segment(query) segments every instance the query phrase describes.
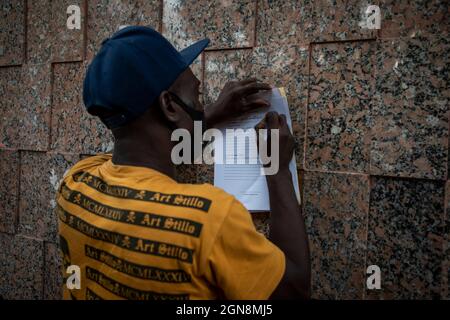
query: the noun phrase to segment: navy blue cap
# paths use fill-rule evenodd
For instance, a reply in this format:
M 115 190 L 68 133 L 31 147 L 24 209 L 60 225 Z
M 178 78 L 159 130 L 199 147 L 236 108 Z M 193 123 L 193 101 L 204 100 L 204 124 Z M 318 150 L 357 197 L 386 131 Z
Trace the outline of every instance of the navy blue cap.
M 109 129 L 121 126 L 143 114 L 149 108 L 162 92 L 171 86 L 182 72 L 186 70 L 209 43 L 209 39 L 204 39 L 197 42 L 179 52 L 174 48 L 172 44 L 159 33 L 151 28 L 142 26 L 131 26 L 122 29 L 114 34 L 111 38 L 104 40 L 100 50 L 89 66 L 84 81 L 83 100 L 88 112 L 96 115 L 94 109 L 99 108 L 105 109 L 115 115 L 101 119 Z

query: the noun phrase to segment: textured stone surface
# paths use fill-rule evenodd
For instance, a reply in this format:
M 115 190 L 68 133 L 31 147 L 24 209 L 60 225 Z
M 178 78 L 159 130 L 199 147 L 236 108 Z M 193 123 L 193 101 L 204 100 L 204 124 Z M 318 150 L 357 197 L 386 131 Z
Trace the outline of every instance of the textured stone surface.
M 269 237 L 270 227 L 270 213 L 268 212 L 256 212 L 258 213 L 253 213 L 251 214 L 253 222 L 257 231 L 263 234 L 264 236 Z
M 177 181 L 183 183 L 196 183 L 198 178 L 198 165 L 191 165 L 181 164 L 176 167 L 177 177 Z
M 51 28 L 53 33 L 52 38 L 51 50 L 52 56 L 52 61 L 79 61 L 83 59 L 84 53 L 84 45 L 85 21 L 86 17 L 85 6 L 85 0 L 60 0 L 51 2 L 51 11 L 52 15 L 51 24 Z M 69 15 L 67 12 L 67 8 L 71 5 L 75 5 L 79 7 L 81 20 L 80 29 L 67 29 L 67 22 Z
M 445 237 L 444 248 L 443 246 L 444 257 L 442 263 L 442 280 L 441 299 L 450 300 L 450 285 L 449 281 L 450 277 L 450 180 L 447 180 L 446 186 L 445 211 L 445 219 L 443 229 Z
M 18 115 L 18 126 L 20 140 L 18 145 L 21 149 L 32 150 L 39 150 L 43 151 L 48 149 L 49 142 L 51 97 L 51 68 L 50 64 L 31 64 L 22 66 L 21 95 L 20 105 L 21 109 Z
M 95 54 L 99 49 L 103 40 L 111 36 L 114 32 L 118 31 L 119 27 L 125 25 L 140 25 L 149 26 L 157 30 L 159 29 L 160 17 L 160 0 L 155 0 L 100 0 L 96 1 L 88 1 L 87 43 L 87 60 L 92 59 Z
M 291 45 L 299 43 L 306 43 L 307 37 L 306 31 L 311 28 L 311 7 L 309 1 L 296 1 L 274 0 L 260 0 L 258 3 L 257 28 L 257 46 L 270 46 L 275 43 L 278 45 Z
M 32 239 L 21 236 L 14 236 L 0 233 L 0 246 L 3 250 L 0 250 L 0 296 L 6 299 L 16 300 L 17 299 L 42 299 L 43 285 L 43 241 Z
M 309 20 L 305 27 L 306 29 L 307 38 L 312 42 L 325 41 L 353 40 L 358 39 L 368 39 L 375 38 L 376 34 L 376 30 L 372 30 L 362 25 L 366 20 L 366 8 L 370 5 L 376 5 L 378 1 L 358 0 L 337 0 L 333 1 L 327 0 L 316 0 L 309 3 L 311 10 L 308 16 Z
M 381 29 L 381 36 L 384 38 L 391 37 L 391 38 L 403 36 L 408 37 L 418 33 L 437 34 L 443 31 L 449 32 L 449 21 L 448 16 L 449 10 L 448 1 L 444 0 L 422 0 L 418 1 L 402 0 L 380 0 L 380 8 L 382 20 Z
M 383 178 L 372 177 L 371 188 L 368 239 L 367 265 L 377 265 L 381 268 L 382 290 L 366 290 L 367 298 L 386 299 L 424 299 L 439 298 L 441 289 L 441 265 L 443 257 L 442 251 L 444 238 L 443 230 L 444 214 L 444 183 L 435 181 Z
M 30 150 L 47 150 L 49 141 L 50 102 L 51 92 L 51 68 L 49 64 L 27 64 L 20 68 L 16 67 L 1 68 L 0 91 L 2 98 L 0 103 L 0 107 L 2 120 L 1 125 L 2 132 L 0 133 L 2 142 L 6 147 L 13 148 L 18 148 Z
M 0 5 L 0 65 L 14 65 L 22 63 L 24 59 L 25 25 L 25 0 L 3 0 Z
M 76 153 L 88 153 L 105 152 L 113 149 L 113 138 L 111 133 L 101 122 L 98 118 L 91 115 L 87 112 L 82 99 L 82 93 L 83 81 L 86 68 L 86 64 L 80 63 L 66 63 L 62 64 L 55 64 L 53 71 L 54 82 L 52 118 L 52 137 L 51 148 L 58 151 Z
M 0 178 L 1 176 L 0 185 L 0 232 L 10 233 L 14 233 L 15 231 L 17 216 L 18 193 L 19 181 L 19 154 L 17 151 L 0 149 Z
M 200 165 L 196 165 L 196 177 L 195 181 L 198 183 L 207 183 L 214 184 L 214 167 L 213 165 L 203 164 L 198 164 Z
M 6 67 L 4 68 L 0 68 L 0 96 L 2 97 L 0 100 L 0 115 L 1 119 L 0 124 L 0 142 L 4 146 L 10 148 L 17 147 L 20 140 L 19 136 L 17 110 L 20 110 L 20 93 L 19 89 L 21 88 L 21 67 Z
M 215 101 L 226 83 L 230 81 L 238 81 L 243 80 L 249 77 L 251 65 L 250 65 L 252 50 L 248 49 L 241 50 L 214 51 L 205 53 L 205 74 L 204 101 L 205 105 L 209 104 Z
M 450 59 L 448 39 L 444 36 L 438 37 L 418 37 L 396 40 L 386 40 L 380 42 L 377 56 L 376 69 L 376 95 L 373 106 L 373 118 L 374 122 L 373 141 L 371 151 L 371 174 L 438 179 L 446 179 L 446 156 L 448 152 L 448 131 L 450 91 L 448 66 Z
M 174 0 L 165 0 L 163 10 L 163 34 L 174 44 L 176 48 L 181 49 L 196 41 L 206 37 L 211 40 L 209 49 L 216 48 L 235 48 L 250 47 L 254 45 L 255 29 L 255 20 L 256 0 L 228 0 L 224 1 L 216 0 L 188 0 L 184 1 Z
M 365 263 L 367 228 L 367 221 L 369 206 L 369 178 L 365 175 L 332 174 L 312 172 L 305 172 L 303 183 L 304 194 L 303 205 L 310 246 L 312 277 L 312 288 L 313 298 L 320 299 L 362 299 L 365 282 Z
M 367 173 L 369 169 L 370 141 L 370 129 L 371 125 L 370 112 L 374 86 L 373 71 L 373 42 L 346 42 L 342 43 L 333 43 L 319 44 L 312 47 L 309 100 L 307 125 L 306 160 L 305 166 L 307 169 Z
M 44 248 L 45 259 L 44 268 L 44 299 L 49 300 L 58 300 L 62 298 L 63 281 L 62 276 L 62 261 L 59 249 L 59 245 L 51 243 L 45 243 Z
M 26 235 L 53 242 L 57 241 L 57 218 L 53 210 L 56 206 L 55 195 L 60 181 L 65 171 L 75 164 L 79 159 L 78 155 L 45 153 L 41 152 L 22 152 L 21 157 L 19 217 L 19 233 Z
M 13 262 L 12 260 L 13 254 L 11 251 L 11 240 L 15 237 L 12 235 L 0 232 L 0 248 L 3 248 L 0 251 L 0 299 L 8 299 L 7 295 L 9 295 L 13 289 L 10 279 L 13 272 Z
M 51 55 L 51 47 L 52 43 L 51 39 L 52 31 L 51 26 L 52 8 L 50 0 L 42 0 L 38 1 L 34 0 L 27 0 L 27 27 L 26 32 L 27 38 L 26 42 L 27 54 L 27 59 L 28 63 L 42 63 L 49 62 Z

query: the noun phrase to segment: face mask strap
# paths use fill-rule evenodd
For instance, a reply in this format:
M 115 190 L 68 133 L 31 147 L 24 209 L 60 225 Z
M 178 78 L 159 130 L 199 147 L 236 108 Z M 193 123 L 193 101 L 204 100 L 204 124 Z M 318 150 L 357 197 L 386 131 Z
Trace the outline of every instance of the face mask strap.
M 204 121 L 204 112 L 191 107 L 182 101 L 180 97 L 174 93 L 169 91 L 169 92 L 177 103 L 178 104 L 182 107 L 185 112 L 187 112 L 193 121 Z

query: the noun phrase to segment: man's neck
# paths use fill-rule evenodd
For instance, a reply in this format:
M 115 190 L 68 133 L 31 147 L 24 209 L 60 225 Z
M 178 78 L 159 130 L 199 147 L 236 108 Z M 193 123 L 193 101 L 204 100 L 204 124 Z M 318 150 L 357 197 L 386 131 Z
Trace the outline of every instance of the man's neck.
M 165 147 L 162 143 L 158 147 L 158 143 L 150 144 L 146 144 L 136 140 L 127 139 L 125 140 L 120 140 L 115 142 L 112 160 L 113 164 L 120 165 L 138 166 L 151 168 L 176 180 L 176 172 L 175 167 L 172 163 L 171 158 L 171 150 L 170 146 Z

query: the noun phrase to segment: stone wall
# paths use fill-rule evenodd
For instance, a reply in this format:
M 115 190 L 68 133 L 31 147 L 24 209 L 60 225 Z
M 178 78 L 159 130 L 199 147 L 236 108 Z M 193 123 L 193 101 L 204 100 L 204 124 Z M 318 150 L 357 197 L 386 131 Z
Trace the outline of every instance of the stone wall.
M 255 76 L 287 89 L 297 145 L 296 151 L 303 201 L 311 247 L 313 297 L 320 299 L 360 299 L 449 298 L 448 285 L 449 266 L 448 231 L 450 183 L 448 179 L 449 123 L 449 15 L 448 1 L 373 0 L 381 9 L 382 25 L 379 31 L 360 26 L 368 1 L 225 0 L 136 0 L 98 0 L 19 1 L 5 0 L 0 3 L 0 296 L 6 299 L 56 299 L 60 296 L 58 251 L 56 245 L 55 188 L 64 171 L 83 157 L 112 149 L 112 137 L 99 122 L 84 111 L 81 96 L 84 73 L 102 40 L 125 24 L 149 25 L 160 31 L 180 49 L 205 35 L 211 39 L 211 45 L 192 66 L 194 72 L 203 82 L 203 102 L 213 101 L 226 81 Z M 213 182 L 212 167 L 203 165 L 192 168 L 180 168 L 182 180 L 192 182 Z M 381 268 L 382 290 L 366 290 L 366 267 L 374 264 Z M 81 8 L 81 30 L 70 30 L 66 28 L 67 7 L 74 4 Z M 258 230 L 267 234 L 270 216 L 267 212 L 253 215 Z

